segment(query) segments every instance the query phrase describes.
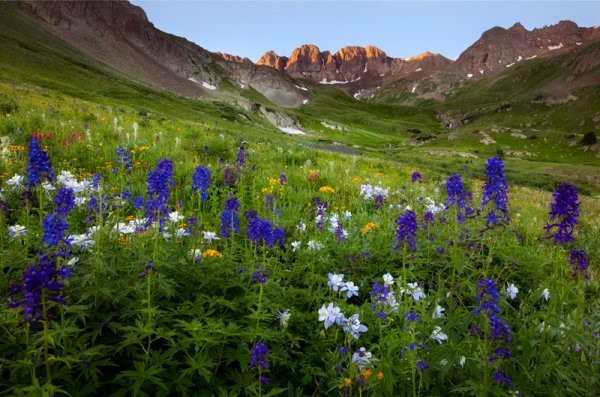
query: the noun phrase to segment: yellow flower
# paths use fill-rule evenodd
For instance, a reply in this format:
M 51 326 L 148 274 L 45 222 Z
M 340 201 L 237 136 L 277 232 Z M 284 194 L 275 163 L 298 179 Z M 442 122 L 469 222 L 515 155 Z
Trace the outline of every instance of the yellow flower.
M 352 180 L 353 183 L 358 183 L 362 182 L 362 178 L 358 177 L 354 177 Z
M 314 170 L 310 170 L 307 175 L 307 179 L 309 182 L 313 182 L 319 179 L 320 179 L 320 174 L 319 172 Z
M 132 215 L 130 215 L 126 217 L 125 220 L 130 221 L 131 221 L 136 218 Z
M 23 151 L 25 150 L 24 146 L 18 145 L 10 145 L 9 148 L 10 151 Z
M 331 193 L 335 193 L 335 189 L 329 186 L 321 186 L 319 190 L 320 192 Z
M 218 251 L 213 249 L 206 249 L 202 254 L 202 258 L 212 257 L 221 258 L 224 256 Z
M 347 377 L 343 379 L 345 380 L 344 381 L 345 385 L 350 385 L 352 383 L 352 379 Z
M 371 231 L 378 226 L 374 223 L 372 222 L 368 222 L 361 230 L 362 234 L 365 234 Z
M 372 370 L 368 369 L 367 369 L 363 371 L 362 370 L 362 375 L 364 378 L 365 379 L 369 379 L 369 378 L 372 374 Z
M 279 182 L 280 182 L 278 178 L 269 178 L 268 183 L 269 181 L 269 185 L 271 185 L 271 186 L 279 184 Z

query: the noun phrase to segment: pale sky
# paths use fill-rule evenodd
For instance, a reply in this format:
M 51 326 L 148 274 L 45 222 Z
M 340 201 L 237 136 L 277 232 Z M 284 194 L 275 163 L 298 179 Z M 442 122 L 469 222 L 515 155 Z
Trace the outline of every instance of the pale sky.
M 600 0 L 592 1 L 474 1 L 415 1 L 393 0 L 384 1 L 362 0 L 346 1 L 286 0 L 272 1 L 186 0 L 133 0 L 132 3 L 143 8 L 151 22 L 160 30 L 184 37 L 206 49 L 247 57 L 256 62 L 267 50 L 273 50 L 280 55 L 289 56 L 293 49 L 303 44 L 316 44 L 320 49 L 334 52 L 347 45 L 374 45 L 385 51 L 389 56 L 406 58 L 428 50 L 455 59 L 485 31 L 495 26 L 507 28 L 519 21 L 529 30 L 569 19 L 583 27 L 600 26 Z

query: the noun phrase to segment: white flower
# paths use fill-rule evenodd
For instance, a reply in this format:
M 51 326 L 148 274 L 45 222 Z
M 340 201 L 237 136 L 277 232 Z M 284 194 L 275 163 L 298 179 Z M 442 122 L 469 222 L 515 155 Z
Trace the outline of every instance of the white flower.
M 340 290 L 342 292 L 347 292 L 347 298 L 349 299 L 353 296 L 358 296 L 358 293 L 359 287 L 354 284 L 354 283 L 350 281 L 342 284 Z
M 113 228 L 113 232 L 117 232 L 120 234 L 131 234 L 135 232 L 136 230 L 134 226 L 130 223 L 126 224 L 122 222 L 119 222 L 115 224 Z
M 387 285 L 392 285 L 394 284 L 394 280 L 393 276 L 389 273 L 387 273 L 383 275 L 384 284 Z
M 292 250 L 295 252 L 299 250 L 301 246 L 301 241 L 295 241 L 291 243 Z
M 443 317 L 444 315 L 445 308 L 441 307 L 440 305 L 436 305 L 435 309 L 432 316 L 433 319 L 438 319 Z
M 443 359 L 440 361 L 440 365 L 443 366 L 447 365 L 448 361 L 447 359 Z
M 75 198 L 75 202 L 76 206 L 80 207 L 86 204 L 89 200 L 89 198 L 85 197 L 78 196 L 76 197 Z
M 278 310 L 276 312 L 276 318 L 279 320 L 280 324 L 283 328 L 287 328 L 289 320 L 291 316 L 291 315 L 288 309 L 282 312 Z
M 329 280 L 328 282 L 328 286 L 331 286 L 333 290 L 337 292 L 339 288 L 343 286 L 344 284 L 343 280 L 344 274 L 335 274 L 329 273 L 328 276 Z
M 23 186 L 24 177 L 20 175 L 16 174 L 12 177 L 13 178 L 8 179 L 6 183 L 13 188 L 22 188 Z
M 351 221 L 352 213 L 349 211 L 344 211 L 343 214 L 342 213 L 344 219 L 349 221 L 350 219 Z
M 318 251 L 322 249 L 324 246 L 324 245 L 314 240 L 310 240 L 307 244 L 308 249 L 310 250 L 314 250 Z
M 550 296 L 550 292 L 548 288 L 545 288 L 542 293 L 542 297 L 547 301 L 548 301 Z
M 361 324 L 359 319 L 359 315 L 360 314 L 356 313 L 348 319 L 342 318 L 340 321 L 344 331 L 348 333 L 358 340 L 360 333 L 363 333 L 369 330 L 365 325 Z
M 372 353 L 368 352 L 364 347 L 361 347 L 357 352 L 353 353 L 352 360 L 352 362 L 355 362 L 359 364 L 359 369 L 363 369 L 365 365 L 366 365 L 370 364 Z
M 341 315 L 341 308 L 333 306 L 333 303 L 328 303 L 330 304 L 326 307 L 324 304 L 318 312 L 319 316 L 319 321 L 324 321 L 324 326 L 326 330 L 341 317 L 343 318 L 343 315 Z
M 173 223 L 176 223 L 184 219 L 184 216 L 180 215 L 178 211 L 173 211 L 175 212 L 170 212 L 168 216 L 169 221 Z
M 10 237 L 13 238 L 25 236 L 27 233 L 25 226 L 19 225 L 17 224 L 12 226 L 8 226 L 8 232 Z
M 218 240 L 220 239 L 215 232 L 207 231 L 203 231 L 203 239 L 207 241 L 208 245 L 209 244 L 214 240 Z
M 508 285 L 506 290 L 507 294 L 511 299 L 515 299 L 518 292 L 518 288 L 512 283 Z
M 408 288 L 406 292 L 407 294 L 413 297 L 414 301 L 418 301 L 421 299 L 426 297 L 426 295 L 418 285 L 418 283 L 409 283 L 407 284 Z M 401 289 L 401 293 L 404 293 L 405 291 L 404 289 Z
M 203 252 L 199 249 L 191 249 L 189 253 L 189 254 L 194 260 L 196 262 L 200 261 L 202 253 Z
M 79 262 L 79 257 L 74 257 L 68 261 L 66 265 L 69 266 L 73 266 L 77 263 Z
M 306 230 L 306 224 L 305 224 L 302 222 L 300 222 L 297 226 L 297 230 L 301 232 L 305 232 Z
M 80 234 L 78 235 L 69 235 L 68 240 L 71 245 L 87 249 L 94 245 L 95 243 L 94 239 L 88 234 Z
M 43 181 L 41 185 L 45 192 L 46 191 L 48 194 L 51 190 L 52 191 L 56 190 L 55 186 L 51 185 L 53 184 L 47 181 Z
M 459 363 L 461 366 L 462 367 L 463 367 L 466 361 L 466 357 L 465 356 L 461 356 Z
M 178 238 L 189 236 L 190 234 L 186 229 L 182 228 L 178 228 L 175 232 L 175 236 Z
M 431 335 L 431 338 L 437 341 L 441 344 L 442 343 L 448 339 L 448 336 L 444 333 L 442 332 L 441 327 L 437 326 L 436 325 Z

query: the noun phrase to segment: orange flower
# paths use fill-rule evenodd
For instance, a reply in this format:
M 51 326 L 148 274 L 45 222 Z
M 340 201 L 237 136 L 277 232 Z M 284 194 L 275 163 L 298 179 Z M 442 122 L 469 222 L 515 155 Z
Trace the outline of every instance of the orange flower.
M 331 193 L 335 193 L 335 189 L 329 186 L 321 186 L 319 190 L 320 192 Z
M 202 258 L 212 257 L 221 258 L 224 256 L 218 251 L 213 249 L 206 249 L 202 254 Z
M 353 183 L 358 183 L 362 182 L 362 178 L 358 177 L 354 177 L 352 180 Z
M 363 235 L 371 231 L 377 227 L 378 226 L 374 223 L 372 222 L 368 222 L 361 230 L 361 231 Z
M 25 150 L 24 146 L 18 145 L 10 145 L 9 148 L 10 151 L 23 151 Z
M 345 385 L 350 385 L 352 383 L 352 379 L 347 377 L 343 379 L 345 380 L 344 381 Z
M 377 376 L 377 379 L 382 380 L 384 378 L 384 374 L 382 372 L 378 372 L 376 376 Z
M 307 179 L 309 182 L 313 182 L 319 179 L 320 179 L 320 174 L 319 172 L 314 170 L 310 170 L 307 175 Z
M 369 379 L 372 374 L 372 370 L 368 369 L 367 369 L 363 371 L 362 370 L 362 375 L 364 378 L 365 379 Z
M 136 218 L 132 215 L 130 215 L 126 217 L 125 220 L 130 221 L 131 221 Z

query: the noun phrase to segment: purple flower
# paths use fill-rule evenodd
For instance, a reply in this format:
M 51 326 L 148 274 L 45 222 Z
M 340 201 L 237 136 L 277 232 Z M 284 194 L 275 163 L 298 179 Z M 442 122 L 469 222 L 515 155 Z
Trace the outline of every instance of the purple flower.
M 267 275 L 266 271 L 262 270 L 258 270 L 252 273 L 251 284 L 262 284 L 262 285 L 266 284 L 267 280 Z
M 416 250 L 416 243 L 417 221 L 415 213 L 411 210 L 407 210 L 404 214 L 398 217 L 396 221 L 397 226 L 396 235 L 396 241 L 394 245 L 394 250 L 396 250 L 406 243 L 408 249 L 412 251 Z
M 147 277 L 149 273 L 155 272 L 157 271 L 156 267 L 153 266 L 153 261 L 149 260 L 144 266 L 143 272 L 138 275 L 139 278 L 143 279 Z
M 237 182 L 239 178 L 239 174 L 237 170 L 234 167 L 230 166 L 225 169 L 224 174 L 224 184 L 225 186 L 234 187 Z
M 488 227 L 496 226 L 500 220 L 507 224 L 510 220 L 507 204 L 508 204 L 508 187 L 504 171 L 504 163 L 497 156 L 486 160 L 486 173 L 487 179 L 483 187 L 482 204 L 482 210 L 488 203 L 492 202 L 494 206 L 488 213 L 486 219 L 486 223 Z
M 75 207 L 75 196 L 73 190 L 70 188 L 59 188 L 55 196 L 55 213 L 65 218 L 71 210 Z
M 252 347 L 251 352 L 251 356 L 249 365 L 249 369 L 253 368 L 257 368 L 260 370 L 265 370 L 269 368 L 269 365 L 266 358 L 269 353 L 268 349 L 266 345 L 263 341 L 259 341 Z
M 135 209 L 140 209 L 144 207 L 145 203 L 145 201 L 143 197 L 141 196 L 135 196 L 132 201 L 132 204 Z
M 23 308 L 23 316 L 26 322 L 34 324 L 41 320 L 49 320 L 44 317 L 42 297 L 52 300 L 60 304 L 66 304 L 65 298 L 61 295 L 61 291 L 65 284 L 58 279 L 64 279 L 67 274 L 58 270 L 54 255 L 46 253 L 41 253 L 36 264 L 28 267 L 20 281 L 13 285 L 9 293 L 10 295 L 9 307 L 16 308 Z
M 262 241 L 267 247 L 272 247 L 276 244 L 283 246 L 285 242 L 285 234 L 283 229 L 273 227 L 270 221 L 266 219 L 262 219 L 253 213 L 249 219 L 247 237 L 257 245 Z
M 413 310 L 411 310 L 405 317 L 409 324 L 413 322 L 422 322 L 422 321 L 418 314 Z
M 478 293 L 476 300 L 481 305 L 474 310 L 474 315 L 478 316 L 481 311 L 485 311 L 488 316 L 492 314 L 498 313 L 500 310 L 497 305 L 499 299 L 499 295 L 496 283 L 493 279 L 488 279 L 481 277 L 478 281 L 477 287 Z
M 245 151 L 245 149 L 244 145 L 241 145 L 238 150 L 237 154 L 236 155 L 236 159 L 235 163 L 238 168 L 243 168 L 245 167 L 248 155 Z
M 133 166 L 131 159 L 131 155 L 130 151 L 120 146 L 118 146 L 115 152 L 117 157 L 116 163 L 118 164 L 122 164 L 124 165 L 126 170 L 130 170 Z
M 284 186 L 287 185 L 288 180 L 287 179 L 286 175 L 283 173 L 281 174 L 280 175 L 280 185 Z
M 422 174 L 415 170 L 415 172 L 414 170 L 411 176 L 411 179 L 412 183 L 416 183 L 417 182 L 422 183 Z
M 43 177 L 46 177 L 48 181 L 53 181 L 54 177 L 53 169 L 46 151 L 42 149 L 40 141 L 34 138 L 31 138 L 29 143 L 28 164 L 27 169 L 28 183 L 28 187 L 32 188 L 40 184 Z
M 158 220 L 162 226 L 166 217 L 169 213 L 168 204 L 170 193 L 170 187 L 174 186 L 172 161 L 169 159 L 161 159 L 158 163 L 156 169 L 149 172 L 147 186 L 148 184 L 148 190 L 146 206 L 146 215 L 147 223 L 150 224 Z
M 203 166 L 199 166 L 195 168 L 193 177 L 192 188 L 195 193 L 200 189 L 201 194 L 201 198 L 204 203 L 208 199 L 208 195 L 207 190 L 209 188 L 211 181 L 211 175 L 210 170 Z
M 579 215 L 579 206 L 578 195 L 576 187 L 566 183 L 562 183 L 557 186 L 556 190 L 553 194 L 554 201 L 551 205 L 551 210 L 549 211 L 550 219 L 545 227 L 548 239 L 553 237 L 555 244 L 564 244 L 568 242 L 574 241 L 573 234 L 574 228 L 578 223 L 577 218 Z
M 46 243 L 50 246 L 58 246 L 60 242 L 64 242 L 68 246 L 70 245 L 67 239 L 65 239 L 65 234 L 68 229 L 68 222 L 61 216 L 53 213 L 46 216 L 43 221 L 43 229 L 44 233 L 42 239 L 42 241 Z
M 588 259 L 585 251 L 580 249 L 571 249 L 570 252 L 570 257 L 569 262 L 572 268 L 572 277 L 575 278 L 579 275 L 582 275 L 587 281 L 591 278 L 588 267 Z
M 498 369 L 494 372 L 494 381 L 500 385 L 504 384 L 511 388 L 513 387 L 513 384 L 509 377 L 504 374 Z
M 429 368 L 429 364 L 422 360 L 418 360 L 416 364 L 419 369 L 421 372 L 422 373 Z

